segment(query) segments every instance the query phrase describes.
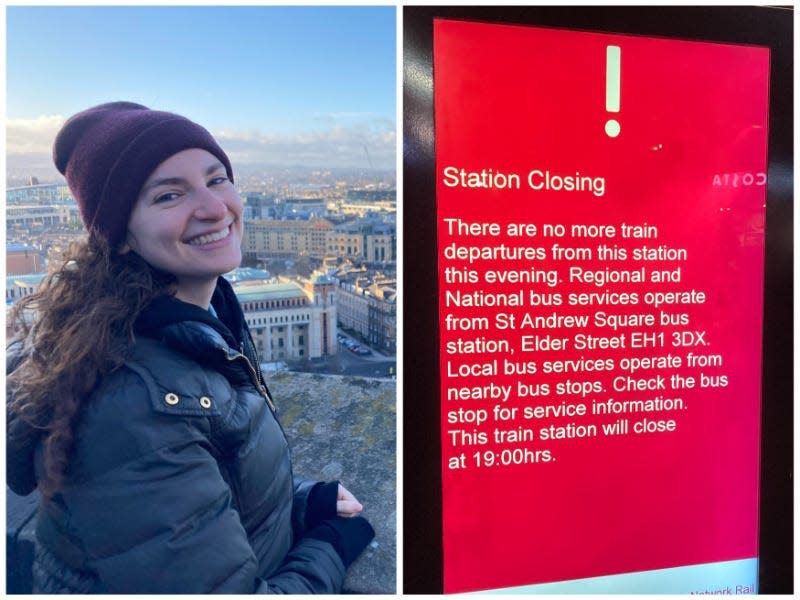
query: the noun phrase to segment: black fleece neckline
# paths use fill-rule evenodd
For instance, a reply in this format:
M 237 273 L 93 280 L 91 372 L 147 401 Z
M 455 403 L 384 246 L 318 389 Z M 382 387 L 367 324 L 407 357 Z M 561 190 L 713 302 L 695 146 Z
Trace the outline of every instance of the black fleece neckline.
M 171 325 L 182 322 L 191 321 L 207 324 L 220 334 L 231 348 L 239 348 L 242 341 L 241 337 L 244 330 L 244 316 L 230 283 L 222 277 L 219 277 L 211 302 L 218 316 L 214 316 L 210 311 L 193 304 L 182 301 L 173 296 L 164 296 L 154 299 L 144 310 L 137 320 L 135 326 L 136 332 L 147 337 L 159 337 L 162 330 Z

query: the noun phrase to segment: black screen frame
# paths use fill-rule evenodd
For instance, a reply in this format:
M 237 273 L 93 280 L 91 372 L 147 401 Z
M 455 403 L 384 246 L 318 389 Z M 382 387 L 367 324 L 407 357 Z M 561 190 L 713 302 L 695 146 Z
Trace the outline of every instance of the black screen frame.
M 403 294 L 403 593 L 443 593 L 438 289 L 434 134 L 432 33 L 434 18 L 444 18 L 557 27 L 583 30 L 768 46 L 771 53 L 763 339 L 759 569 L 759 593 L 793 594 L 793 69 L 793 12 L 791 7 L 692 6 L 471 7 L 406 6 L 403 12 Z

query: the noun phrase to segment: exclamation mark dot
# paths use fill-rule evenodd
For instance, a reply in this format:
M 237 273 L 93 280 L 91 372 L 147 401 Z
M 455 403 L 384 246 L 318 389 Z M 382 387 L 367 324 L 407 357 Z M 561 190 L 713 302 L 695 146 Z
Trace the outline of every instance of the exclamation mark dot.
M 616 113 L 620 111 L 620 73 L 621 51 L 620 47 L 616 46 L 607 46 L 606 83 L 606 111 Z M 609 119 L 605 125 L 605 131 L 609 137 L 616 138 L 619 134 L 621 129 L 618 121 L 614 119 Z

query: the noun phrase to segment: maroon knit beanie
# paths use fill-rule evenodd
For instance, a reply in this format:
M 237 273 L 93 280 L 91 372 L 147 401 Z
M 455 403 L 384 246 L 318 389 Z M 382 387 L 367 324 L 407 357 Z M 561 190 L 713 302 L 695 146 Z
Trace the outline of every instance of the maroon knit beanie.
M 84 224 L 91 234 L 105 238 L 114 248 L 124 241 L 131 212 L 145 181 L 161 163 L 176 153 L 192 148 L 204 149 L 219 159 L 225 167 L 229 178 L 233 181 L 233 174 L 229 159 L 206 129 L 177 114 L 152 110 L 132 102 L 113 102 L 96 106 L 76 114 L 68 119 L 56 137 L 53 152 L 53 159 L 57 168 L 65 177 L 79 207 Z

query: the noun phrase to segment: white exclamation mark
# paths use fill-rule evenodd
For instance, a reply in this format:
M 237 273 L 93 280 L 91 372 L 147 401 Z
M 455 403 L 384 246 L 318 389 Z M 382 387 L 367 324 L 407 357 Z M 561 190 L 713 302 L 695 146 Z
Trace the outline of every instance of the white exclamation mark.
M 620 74 L 621 50 L 619 46 L 607 46 L 607 57 L 606 99 L 606 111 L 611 112 L 618 113 L 620 109 Z M 605 130 L 608 136 L 613 138 L 619 135 L 621 128 L 619 122 L 614 119 L 609 119 L 605 125 Z

